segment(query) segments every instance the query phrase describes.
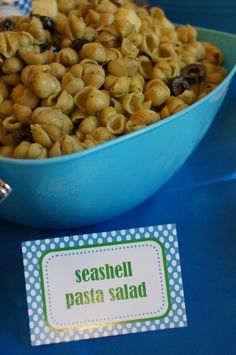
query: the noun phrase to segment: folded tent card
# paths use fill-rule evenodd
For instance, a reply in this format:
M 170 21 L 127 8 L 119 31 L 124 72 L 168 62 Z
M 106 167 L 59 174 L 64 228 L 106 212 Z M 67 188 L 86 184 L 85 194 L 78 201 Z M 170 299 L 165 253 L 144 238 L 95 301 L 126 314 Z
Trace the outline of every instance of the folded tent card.
M 29 15 L 32 9 L 32 1 L 30 0 L 2 0 L 4 1 L 0 1 L 0 18 L 4 18 L 18 16 L 25 16 Z
M 48 239 L 22 242 L 22 247 L 31 340 L 32 345 L 37 345 L 84 339 L 186 326 L 187 324 L 176 227 L 174 224 L 161 225 L 106 232 L 59 237 Z
M 31 12 L 34 14 L 38 14 L 44 16 L 48 16 L 52 17 L 57 15 L 58 13 L 57 0 L 3 0 L 1 1 L 0 2 L 0 18 L 4 18 L 18 16 L 28 16 Z

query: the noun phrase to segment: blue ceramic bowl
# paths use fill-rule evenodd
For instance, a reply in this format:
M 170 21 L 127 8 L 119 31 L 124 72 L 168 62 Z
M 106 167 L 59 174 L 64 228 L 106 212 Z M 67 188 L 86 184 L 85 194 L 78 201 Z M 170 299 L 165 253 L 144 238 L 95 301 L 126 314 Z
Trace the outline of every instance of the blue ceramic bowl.
M 213 43 L 221 48 L 225 55 L 225 66 L 228 70 L 228 75 L 220 85 L 208 95 L 185 110 L 174 115 L 167 119 L 147 127 L 141 130 L 79 153 L 61 157 L 42 160 L 16 160 L 0 157 L 0 177 L 4 180 L 13 188 L 13 192 L 0 205 L 0 218 L 24 225 L 42 228 L 70 228 L 97 223 L 109 219 L 127 211 L 139 204 L 149 197 L 169 180 L 183 164 L 193 151 L 208 129 L 224 99 L 231 80 L 236 70 L 236 36 L 221 32 L 199 29 L 199 39 Z

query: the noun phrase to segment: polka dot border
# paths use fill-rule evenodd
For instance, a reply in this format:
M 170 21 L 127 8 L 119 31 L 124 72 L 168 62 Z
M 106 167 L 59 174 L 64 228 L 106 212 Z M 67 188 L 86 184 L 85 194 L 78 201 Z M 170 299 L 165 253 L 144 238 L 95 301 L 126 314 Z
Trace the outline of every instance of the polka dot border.
M 187 326 L 187 321 L 185 305 L 178 244 L 176 226 L 175 224 L 162 225 L 109 231 L 96 233 L 66 236 L 40 240 L 22 242 L 22 248 L 26 293 L 28 308 L 29 325 L 32 345 L 36 346 L 46 344 L 101 337 L 157 330 Z M 45 251 L 64 248 L 84 247 L 89 246 L 114 243 L 121 243 L 126 241 L 145 240 L 150 239 L 156 239 L 162 244 L 165 251 L 166 261 L 166 267 L 168 275 L 168 283 L 171 307 L 169 313 L 162 319 L 154 319 L 123 324 L 116 324 L 102 327 L 71 331 L 55 332 L 48 327 L 44 320 L 44 316 L 42 298 L 42 292 L 40 286 L 39 263 L 39 259 Z

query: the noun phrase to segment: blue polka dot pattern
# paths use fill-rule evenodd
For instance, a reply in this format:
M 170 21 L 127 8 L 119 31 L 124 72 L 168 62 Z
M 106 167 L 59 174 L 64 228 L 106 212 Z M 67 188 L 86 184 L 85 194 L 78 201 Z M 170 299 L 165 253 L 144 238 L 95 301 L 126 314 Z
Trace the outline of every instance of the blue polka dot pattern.
M 168 328 L 183 327 L 187 326 L 187 322 L 182 279 L 176 227 L 174 224 L 163 225 L 134 228 L 124 230 L 78 235 L 59 237 L 48 239 L 22 242 L 22 247 L 24 270 L 26 289 L 30 332 L 32 345 L 38 345 L 101 337 L 124 334 L 142 332 Z M 168 277 L 168 283 L 171 305 L 169 313 L 161 319 L 154 319 L 123 324 L 117 324 L 95 328 L 79 330 L 71 330 L 60 332 L 55 332 L 49 328 L 44 319 L 42 295 L 40 284 L 39 263 L 39 259 L 46 251 L 55 249 L 94 246 L 104 244 L 117 243 L 121 243 L 125 241 L 140 241 L 150 239 L 148 238 L 156 239 L 162 244 L 165 250 L 166 260 L 166 266 Z
M 32 9 L 32 1 L 30 0 L 16 0 L 14 3 L 14 5 L 18 7 L 21 10 L 25 16 L 29 15 Z
M 1 2 L 1 6 L 13 6 L 20 10 L 22 13 L 22 14 L 26 16 L 29 15 L 32 9 L 32 1 L 30 0 L 16 0 L 14 1 L 5 1 Z

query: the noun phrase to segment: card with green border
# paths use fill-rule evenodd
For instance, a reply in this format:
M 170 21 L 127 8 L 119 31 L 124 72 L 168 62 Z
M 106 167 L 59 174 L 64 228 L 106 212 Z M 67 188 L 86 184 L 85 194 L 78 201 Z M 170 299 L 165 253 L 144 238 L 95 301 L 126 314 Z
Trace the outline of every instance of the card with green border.
M 32 346 L 85 339 L 187 326 L 186 314 L 177 235 L 175 224 L 162 225 L 109 231 L 87 234 L 66 236 L 40 240 L 22 242 L 22 248 L 31 342 Z

